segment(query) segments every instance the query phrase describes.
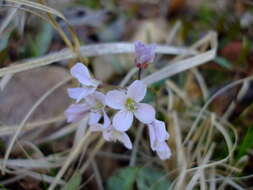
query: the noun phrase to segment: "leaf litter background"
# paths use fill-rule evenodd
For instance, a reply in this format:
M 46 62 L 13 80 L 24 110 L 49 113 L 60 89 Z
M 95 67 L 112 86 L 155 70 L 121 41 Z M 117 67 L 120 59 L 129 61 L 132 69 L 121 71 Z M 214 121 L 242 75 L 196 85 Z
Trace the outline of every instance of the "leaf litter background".
M 1 162 L 1 189 L 69 189 L 122 189 L 126 190 L 139 189 L 252 189 L 252 140 L 253 136 L 252 123 L 252 40 L 253 4 L 246 0 L 219 0 L 215 1 L 201 0 L 142 1 L 126 0 L 117 1 L 87 0 L 62 0 L 40 1 L 32 5 L 26 1 L 11 0 L 1 3 L 0 52 L 0 79 Z M 131 43 L 118 43 L 123 41 L 132 42 L 136 40 L 147 42 L 155 42 L 160 45 L 155 62 L 144 74 L 144 81 L 149 84 L 149 90 L 145 100 L 156 107 L 158 118 L 166 121 L 171 136 L 169 141 L 173 154 L 170 160 L 163 162 L 154 155 L 149 148 L 146 128 L 136 123 L 135 129 L 130 132 L 135 148 L 129 152 L 120 144 L 103 142 L 98 134 L 85 134 L 86 121 L 80 124 L 67 124 L 63 112 L 71 102 L 66 93 L 67 87 L 74 85 L 75 81 L 70 79 L 69 68 L 81 57 L 84 61 L 88 58 L 89 66 L 96 78 L 110 84 L 126 85 L 130 79 L 136 78 L 132 55 L 133 51 Z M 80 56 L 71 51 L 71 44 L 63 40 L 63 35 L 59 35 L 59 30 L 63 31 L 67 39 L 78 38 L 81 45 Z M 70 33 L 68 24 L 72 26 L 75 34 Z M 101 46 L 93 46 L 93 44 L 104 44 Z M 37 3 L 44 3 L 43 8 Z M 37 16 L 43 17 L 45 21 Z

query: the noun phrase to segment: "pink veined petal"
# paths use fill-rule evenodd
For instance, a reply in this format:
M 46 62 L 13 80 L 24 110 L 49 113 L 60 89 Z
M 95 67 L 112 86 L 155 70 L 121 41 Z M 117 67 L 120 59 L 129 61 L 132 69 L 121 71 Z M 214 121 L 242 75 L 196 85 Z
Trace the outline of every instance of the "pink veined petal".
M 115 129 L 122 132 L 126 131 L 131 127 L 133 120 L 133 113 L 129 111 L 125 110 L 121 110 L 117 112 L 113 118 L 113 125 Z
M 149 135 L 150 139 L 151 148 L 153 151 L 159 149 L 159 148 L 169 137 L 169 135 L 167 131 L 166 130 L 164 122 L 158 120 L 154 120 L 152 123 L 148 124 Z
M 91 112 L 89 116 L 89 125 L 93 125 L 98 123 L 102 115 L 100 114 L 102 113 L 96 112 Z
M 139 58 L 139 61 L 142 63 L 148 63 L 146 62 L 150 63 L 154 61 L 155 55 L 155 51 L 156 45 L 154 44 L 150 44 L 152 45 L 148 45 L 145 50 L 144 50 L 142 54 Z
M 76 102 L 78 102 L 82 99 L 88 96 L 88 95 L 93 93 L 96 89 L 91 87 L 85 87 L 81 88 L 68 88 L 67 91 L 68 89 L 68 94 L 70 98 L 75 99 L 76 99 Z
M 72 76 L 74 76 L 80 83 L 85 84 L 87 80 L 88 82 L 90 78 L 90 76 L 88 68 L 81 63 L 76 63 L 71 69 L 70 71 Z
M 94 94 L 95 99 L 102 103 L 104 105 L 105 105 L 105 101 L 106 97 L 105 94 L 104 94 L 100 92 L 96 91 Z
M 129 97 L 136 101 L 136 102 L 140 102 L 145 96 L 147 89 L 146 85 L 141 81 L 140 80 L 136 80 L 128 87 L 127 92 L 127 97 Z
M 159 142 L 167 140 L 169 137 L 169 135 L 167 131 L 166 130 L 165 123 L 162 121 L 156 120 L 152 122 L 155 124 L 153 124 L 155 128 L 154 128 L 155 130 L 157 139 Z
M 120 132 L 117 137 L 118 141 L 121 141 L 119 142 L 123 143 L 124 146 L 128 149 L 132 149 L 132 143 L 128 135 L 126 135 L 128 134 L 124 132 Z
M 106 104 L 110 107 L 116 109 L 122 109 L 124 108 L 124 104 L 126 99 L 126 95 L 124 91 L 116 90 L 111 90 L 113 91 L 109 91 L 106 95 Z
M 154 152 L 155 151 L 155 147 L 156 139 L 155 129 L 153 125 L 149 124 L 148 123 L 148 127 L 150 142 L 151 148 Z
M 73 99 L 78 99 L 78 98 L 83 91 L 83 88 L 69 88 L 67 89 L 69 97 Z
M 148 124 L 152 122 L 155 118 L 155 111 L 153 107 L 151 105 L 142 103 L 138 103 L 137 105 L 137 109 L 134 113 L 134 114 L 138 120 L 142 122 L 143 123 Z
M 171 151 L 171 150 L 165 141 L 164 143 L 162 143 L 157 151 L 156 151 L 158 155 L 160 158 L 160 159 L 165 160 L 170 158 L 172 154 Z
M 96 104 L 96 100 L 94 96 L 94 94 L 90 94 L 85 97 L 85 102 L 91 107 L 92 107 Z
M 113 133 L 112 127 L 108 127 L 108 129 L 103 130 L 103 134 L 102 132 L 103 136 L 103 138 L 107 141 L 115 141 L 115 139 Z
M 83 91 L 82 92 L 76 100 L 78 102 L 89 95 L 90 95 L 95 92 L 96 88 L 92 87 L 83 87 Z
M 85 117 L 86 114 L 85 113 L 83 114 L 68 114 L 66 115 L 67 119 L 68 124 L 69 123 L 76 122 L 80 121 L 83 117 Z
M 87 104 L 72 104 L 64 111 L 67 113 L 79 113 L 88 111 L 90 108 Z
M 153 62 L 155 55 L 155 50 L 156 46 L 155 44 L 147 45 L 139 41 L 135 42 L 135 52 L 136 60 L 138 64 L 142 64 L 146 63 Z
M 87 103 L 88 104 L 92 107 L 96 106 L 96 105 L 98 102 L 104 105 L 105 105 L 105 95 L 103 93 L 96 91 L 95 92 L 91 94 L 86 97 L 85 98 L 85 99 Z
M 72 67 L 70 71 L 72 75 L 73 76 L 82 84 L 86 86 L 90 86 L 97 87 L 99 83 L 99 82 L 92 78 L 91 77 L 89 71 L 87 67 L 81 63 L 78 63 L 76 64 Z
M 135 49 L 136 56 L 137 55 L 141 55 L 139 54 L 143 52 L 140 50 L 144 49 L 144 45 L 141 41 L 137 41 L 134 43 Z
M 67 122 L 76 122 L 81 120 L 87 113 L 89 109 L 89 107 L 85 104 L 73 104 L 69 106 L 65 111 L 66 112 L 64 112 L 67 118 Z
M 132 143 L 128 135 L 124 132 L 120 132 L 114 129 L 115 128 L 111 126 L 107 128 L 108 129 L 103 130 L 103 138 L 107 141 L 118 141 L 122 143 L 127 149 L 132 149 Z

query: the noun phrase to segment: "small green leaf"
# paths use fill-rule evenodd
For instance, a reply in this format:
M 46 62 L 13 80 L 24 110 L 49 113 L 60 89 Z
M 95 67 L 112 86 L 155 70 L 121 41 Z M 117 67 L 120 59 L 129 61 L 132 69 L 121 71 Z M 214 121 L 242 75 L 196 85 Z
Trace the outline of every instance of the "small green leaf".
M 53 36 L 53 29 L 51 25 L 47 23 L 42 23 L 40 31 L 37 35 L 35 39 L 29 36 L 28 39 L 28 43 L 26 47 L 26 52 L 27 56 L 32 57 L 36 57 L 44 54 L 47 52 L 52 40 Z
M 134 186 L 134 181 L 135 183 L 136 178 L 139 168 L 133 167 L 127 167 L 129 168 L 124 168 L 119 170 L 114 176 L 110 177 L 107 183 L 108 190 L 120 190 L 118 189 L 125 190 L 132 190 Z
M 228 60 L 223 57 L 221 57 L 217 56 L 214 60 L 216 63 L 223 67 L 227 69 L 230 69 L 231 70 L 233 66 L 231 64 Z
M 81 183 L 81 175 L 77 170 L 70 179 L 65 185 L 62 189 L 63 190 L 77 190 Z
M 166 190 L 169 188 L 170 184 L 164 172 L 151 168 L 127 167 L 129 168 L 124 168 L 119 170 L 114 176 L 110 177 L 108 181 L 107 182 L 107 189 L 110 190 L 119 190 L 117 189 L 126 190 L 133 190 L 137 188 L 139 190 L 148 190 L 146 189 L 155 190 Z
M 165 175 L 165 173 L 158 170 L 152 169 L 154 168 L 144 168 L 139 171 L 137 181 L 137 186 L 139 190 L 147 190 L 145 189 L 154 190 L 166 190 L 169 188 L 170 184 L 170 183 Z
M 247 153 L 249 149 L 251 149 L 253 146 L 253 126 L 250 127 L 250 129 L 249 127 L 245 136 L 242 141 L 242 142 L 238 147 L 238 152 L 237 159 L 241 159 L 239 158 L 241 157 Z

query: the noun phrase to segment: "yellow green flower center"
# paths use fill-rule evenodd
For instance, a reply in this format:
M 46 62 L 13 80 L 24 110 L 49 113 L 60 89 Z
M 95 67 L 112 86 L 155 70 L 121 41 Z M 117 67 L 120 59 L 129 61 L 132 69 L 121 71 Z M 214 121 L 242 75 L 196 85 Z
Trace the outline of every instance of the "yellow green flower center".
M 96 103 L 94 107 L 93 108 L 94 111 L 102 110 L 104 107 L 104 106 L 101 102 L 97 101 L 96 102 Z
M 125 102 L 125 107 L 130 111 L 135 111 L 137 109 L 136 104 L 136 102 L 130 98 L 127 98 Z

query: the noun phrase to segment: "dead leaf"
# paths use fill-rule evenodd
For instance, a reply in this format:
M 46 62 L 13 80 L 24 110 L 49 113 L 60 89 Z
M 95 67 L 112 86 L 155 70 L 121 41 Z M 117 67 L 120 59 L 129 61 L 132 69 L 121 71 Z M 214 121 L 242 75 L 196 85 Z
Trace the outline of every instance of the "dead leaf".
M 0 92 L 0 121 L 7 125 L 12 125 L 19 124 L 25 116 L 34 103 L 47 91 L 62 80 L 69 76 L 68 72 L 64 69 L 59 67 L 49 66 L 18 73 L 13 76 L 5 87 L 3 91 Z M 70 103 L 70 99 L 67 94 L 66 85 L 58 89 L 43 102 L 32 115 L 29 121 L 33 121 L 52 118 L 53 117 L 63 113 L 63 112 Z

